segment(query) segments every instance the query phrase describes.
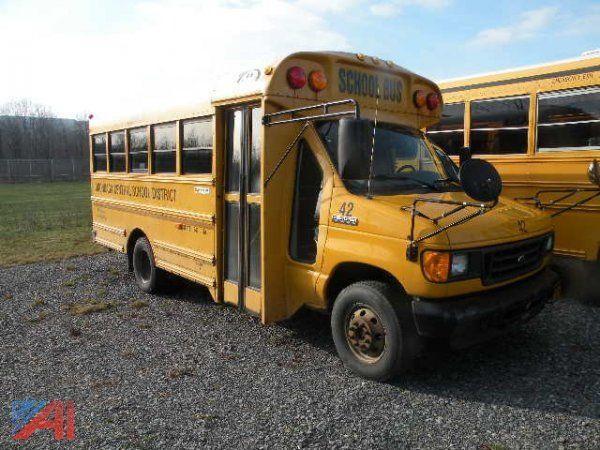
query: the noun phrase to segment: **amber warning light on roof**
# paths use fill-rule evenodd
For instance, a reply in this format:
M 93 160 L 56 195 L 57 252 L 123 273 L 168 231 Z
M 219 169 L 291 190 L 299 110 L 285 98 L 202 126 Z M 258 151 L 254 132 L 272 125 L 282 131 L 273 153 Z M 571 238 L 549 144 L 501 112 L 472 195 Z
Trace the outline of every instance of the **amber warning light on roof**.
M 314 70 L 316 71 L 311 71 L 307 78 L 306 72 L 301 66 L 294 66 L 287 70 L 287 77 L 288 85 L 294 90 L 303 88 L 308 82 L 309 88 L 315 92 L 319 92 L 323 90 L 327 87 L 327 79 L 325 75 L 322 71 Z

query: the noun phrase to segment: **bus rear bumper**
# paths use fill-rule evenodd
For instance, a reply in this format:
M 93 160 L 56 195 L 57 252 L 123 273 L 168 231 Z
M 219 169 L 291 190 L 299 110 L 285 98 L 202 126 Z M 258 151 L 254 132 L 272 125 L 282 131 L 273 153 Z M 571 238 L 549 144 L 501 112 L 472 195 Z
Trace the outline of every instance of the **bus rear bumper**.
M 469 296 L 446 299 L 435 299 L 415 298 L 412 302 L 412 308 L 415 324 L 419 335 L 426 338 L 444 338 L 450 341 L 457 340 L 470 342 L 481 340 L 496 334 L 508 326 L 528 321 L 540 312 L 548 300 L 553 299 L 558 291 L 560 280 L 558 275 L 552 269 L 547 268 L 537 274 L 521 281 L 493 290 Z

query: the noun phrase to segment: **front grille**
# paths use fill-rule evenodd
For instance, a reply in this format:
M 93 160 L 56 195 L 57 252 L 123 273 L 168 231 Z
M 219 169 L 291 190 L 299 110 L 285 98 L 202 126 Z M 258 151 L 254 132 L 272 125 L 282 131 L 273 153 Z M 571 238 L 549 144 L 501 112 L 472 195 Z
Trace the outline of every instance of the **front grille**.
M 492 247 L 484 250 L 483 257 L 482 281 L 484 285 L 489 285 L 509 280 L 530 272 L 541 266 L 545 253 L 545 246 L 547 235 L 539 237 L 504 245 Z

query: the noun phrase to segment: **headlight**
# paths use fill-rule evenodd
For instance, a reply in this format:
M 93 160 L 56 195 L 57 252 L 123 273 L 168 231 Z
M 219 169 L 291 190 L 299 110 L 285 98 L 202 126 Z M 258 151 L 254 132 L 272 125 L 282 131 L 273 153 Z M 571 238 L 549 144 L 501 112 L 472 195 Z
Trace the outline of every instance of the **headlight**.
M 450 274 L 452 277 L 456 277 L 465 275 L 468 271 L 469 267 L 469 259 L 467 254 L 453 254 L 452 257 L 451 271 Z
M 547 252 L 551 252 L 553 250 L 554 244 L 554 235 L 552 234 L 546 238 L 545 249 Z

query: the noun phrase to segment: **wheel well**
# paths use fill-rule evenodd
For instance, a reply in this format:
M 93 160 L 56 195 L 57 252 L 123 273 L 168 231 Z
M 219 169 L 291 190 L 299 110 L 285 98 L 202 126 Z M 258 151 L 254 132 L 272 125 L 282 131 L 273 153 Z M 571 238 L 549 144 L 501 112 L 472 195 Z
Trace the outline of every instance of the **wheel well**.
M 146 237 L 145 233 L 139 229 L 135 228 L 130 234 L 127 243 L 127 247 L 128 267 L 131 272 L 133 269 L 133 251 L 136 241 L 141 237 Z
M 401 285 L 395 277 L 384 269 L 366 264 L 360 263 L 342 263 L 336 267 L 330 276 L 326 288 L 326 298 L 330 312 L 334 302 L 340 292 L 346 287 L 356 282 L 367 280 L 373 280 L 386 282 L 401 287 Z

